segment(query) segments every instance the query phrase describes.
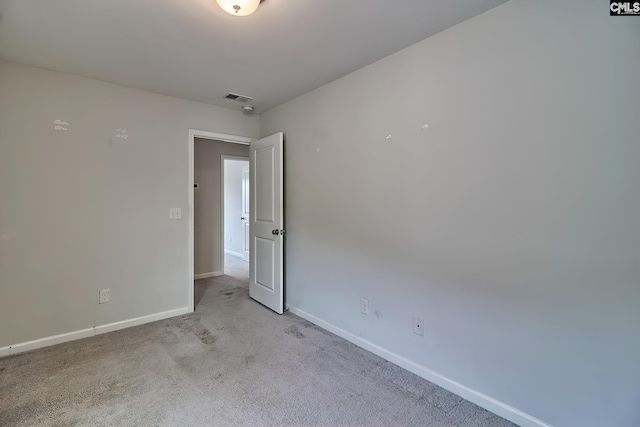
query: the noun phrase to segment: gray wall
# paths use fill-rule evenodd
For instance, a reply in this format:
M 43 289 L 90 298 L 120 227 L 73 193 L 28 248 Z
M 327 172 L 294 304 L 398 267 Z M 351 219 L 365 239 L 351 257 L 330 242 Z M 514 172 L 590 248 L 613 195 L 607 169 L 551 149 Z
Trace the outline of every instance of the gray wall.
M 0 62 L 0 347 L 188 306 L 188 128 L 253 137 L 258 135 L 259 120 L 231 110 L 150 93 L 47 70 Z M 98 306 L 98 289 L 111 288 L 111 302 Z M 170 207 L 182 208 L 183 221 L 170 221 L 168 217 Z M 54 120 L 68 121 L 67 131 L 54 131 Z M 128 139 L 118 138 L 123 129 Z
M 249 156 L 249 146 L 231 143 L 196 138 L 194 148 L 194 179 L 199 185 L 199 189 L 194 192 L 194 275 L 213 273 L 220 274 L 223 270 L 223 243 L 222 214 L 221 210 L 222 204 L 221 155 Z
M 244 228 L 242 218 L 242 201 L 243 169 L 249 166 L 248 159 L 244 161 L 226 160 L 224 171 L 225 176 L 224 185 L 225 198 L 224 209 L 224 227 L 225 251 L 230 251 L 236 255 L 244 253 Z
M 558 427 L 640 426 L 640 342 L 637 338 L 640 325 L 640 112 L 640 19 L 609 17 L 605 3 L 593 1 L 514 0 L 261 115 L 261 135 L 286 132 L 287 304 L 453 380 Z M 426 336 L 422 338 L 412 332 L 413 315 L 425 316 Z M 359 314 L 359 299 L 369 298 L 371 315 Z

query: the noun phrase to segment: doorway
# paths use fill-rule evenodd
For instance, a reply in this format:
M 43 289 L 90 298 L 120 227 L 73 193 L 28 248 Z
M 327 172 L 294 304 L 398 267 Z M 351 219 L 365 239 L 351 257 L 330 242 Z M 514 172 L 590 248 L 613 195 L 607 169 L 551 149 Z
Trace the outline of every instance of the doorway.
M 284 134 L 280 132 L 257 140 L 249 138 L 189 129 L 188 149 L 189 173 L 188 177 L 189 211 L 188 217 L 189 257 L 188 267 L 189 271 L 188 306 L 189 312 L 194 312 L 194 281 L 196 277 L 194 273 L 194 238 L 195 230 L 194 211 L 195 143 L 196 139 L 211 140 L 248 146 L 249 151 L 250 207 L 249 225 L 250 234 L 249 287 L 248 297 L 279 314 L 283 314 L 285 308 L 284 253 L 284 239 L 285 235 L 284 220 Z M 224 262 L 223 238 L 213 239 L 219 245 L 220 272 L 206 273 L 214 277 L 222 274 Z M 221 156 L 219 156 L 218 180 L 221 180 Z M 220 227 L 218 230 L 221 236 L 224 228 Z M 222 226 L 222 217 L 217 226 Z M 217 187 L 221 192 L 221 183 Z
M 223 274 L 248 282 L 249 278 L 250 246 L 250 204 L 249 192 L 250 188 L 249 171 L 249 159 L 245 157 L 222 155 L 222 187 L 223 195 L 222 199 L 224 266 Z
M 233 155 L 244 157 L 250 143 L 256 139 L 233 135 L 190 129 L 188 142 L 189 180 L 188 184 L 189 206 L 188 228 L 189 238 L 189 277 L 188 302 L 189 312 L 193 312 L 195 303 L 194 298 L 194 279 L 216 277 L 224 274 L 224 251 L 222 202 L 222 155 Z M 219 200 L 211 212 L 218 217 L 213 219 L 210 230 L 197 229 L 199 238 L 203 235 L 207 236 L 208 242 L 212 247 L 217 245 L 218 250 L 213 249 L 212 254 L 207 254 L 203 250 L 197 251 L 196 246 L 196 210 L 202 207 L 202 203 L 196 206 L 195 201 L 195 194 L 197 190 L 199 198 L 206 191 L 217 191 Z M 213 176 L 218 182 L 209 184 L 208 188 L 201 182 L 196 181 L 196 160 L 202 160 L 202 158 L 196 159 L 195 153 L 196 149 L 196 139 L 199 143 L 208 141 L 226 144 L 230 151 L 224 150 L 207 157 L 215 157 L 213 165 L 217 162 L 218 168 L 212 171 L 208 170 L 208 166 L 204 166 L 204 175 L 198 174 L 200 176 Z M 198 211 L 200 219 L 207 216 Z M 240 151 L 233 151 L 241 147 Z M 196 272 L 196 265 L 200 271 Z M 198 184 L 196 189 L 194 184 Z

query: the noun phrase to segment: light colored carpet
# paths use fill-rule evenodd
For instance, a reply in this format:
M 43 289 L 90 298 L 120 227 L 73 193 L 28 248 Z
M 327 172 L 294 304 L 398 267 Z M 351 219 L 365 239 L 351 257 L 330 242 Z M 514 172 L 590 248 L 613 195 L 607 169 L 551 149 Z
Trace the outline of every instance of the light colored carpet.
M 243 261 L 242 258 L 236 256 L 225 254 L 224 261 L 224 267 L 225 275 L 231 276 L 239 280 L 244 281 L 248 284 L 249 276 L 249 264 L 247 261 Z
M 248 284 L 242 273 L 229 269 L 237 278 L 228 275 L 196 281 L 196 313 L 0 359 L 0 426 L 407 426 L 514 426 L 508 422 L 289 313 L 279 316 L 248 298 Z

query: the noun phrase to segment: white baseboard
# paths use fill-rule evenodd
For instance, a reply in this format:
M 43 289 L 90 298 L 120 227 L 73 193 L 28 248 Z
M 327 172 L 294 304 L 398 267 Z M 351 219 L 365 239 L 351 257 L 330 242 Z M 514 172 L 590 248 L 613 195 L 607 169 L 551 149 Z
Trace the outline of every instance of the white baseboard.
M 188 313 L 188 307 L 181 308 L 144 316 L 95 327 L 96 335 L 110 332 L 122 329 L 140 325 L 157 321 L 172 317 L 183 315 Z
M 237 252 L 225 249 L 224 253 L 237 257 L 242 258 L 243 256 L 242 254 Z
M 491 397 L 463 385 L 399 355 L 366 340 L 318 318 L 295 307 L 286 305 L 290 312 L 299 316 L 370 352 L 375 354 L 457 395 L 473 403 L 522 427 L 552 427 L 551 425 Z
M 72 341 L 97 335 L 122 329 L 186 314 L 189 312 L 188 307 L 181 308 L 130 319 L 109 324 L 48 337 L 4 347 L 0 347 L 0 357 L 21 353 L 66 342 Z
M 203 273 L 194 275 L 194 280 L 204 279 L 207 278 L 216 277 L 224 275 L 225 274 L 221 271 L 217 271 L 215 272 Z
M 21 353 L 66 342 L 90 337 L 95 335 L 95 331 L 94 328 L 85 329 L 76 331 L 52 336 L 42 338 L 26 342 L 16 344 L 0 348 L 0 357 Z

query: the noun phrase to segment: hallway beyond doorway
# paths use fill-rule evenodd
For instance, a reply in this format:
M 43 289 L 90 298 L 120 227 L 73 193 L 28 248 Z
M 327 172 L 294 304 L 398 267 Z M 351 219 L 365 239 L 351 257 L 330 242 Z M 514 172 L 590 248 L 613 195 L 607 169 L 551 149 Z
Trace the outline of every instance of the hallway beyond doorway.
M 244 260 L 240 257 L 225 253 L 224 258 L 224 270 L 225 274 L 241 281 L 246 282 L 248 287 L 249 275 L 249 262 Z

